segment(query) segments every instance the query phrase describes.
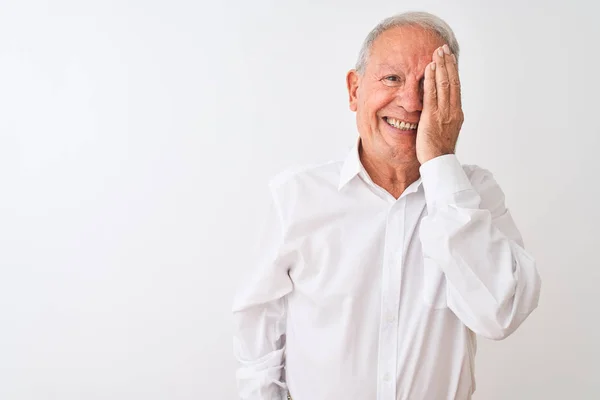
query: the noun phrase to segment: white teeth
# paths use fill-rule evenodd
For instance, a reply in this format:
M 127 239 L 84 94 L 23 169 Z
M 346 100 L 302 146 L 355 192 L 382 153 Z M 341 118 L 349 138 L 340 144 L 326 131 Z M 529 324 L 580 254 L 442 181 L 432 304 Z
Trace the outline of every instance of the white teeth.
M 387 121 L 390 125 L 402 130 L 413 130 L 417 128 L 417 124 L 412 124 L 402 121 L 397 120 L 393 118 L 387 118 Z

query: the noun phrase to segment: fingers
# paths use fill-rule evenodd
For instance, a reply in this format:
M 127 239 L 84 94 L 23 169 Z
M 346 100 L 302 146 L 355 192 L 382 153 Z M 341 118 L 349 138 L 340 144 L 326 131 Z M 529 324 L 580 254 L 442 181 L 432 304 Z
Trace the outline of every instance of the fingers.
M 437 108 L 443 112 L 449 112 L 453 109 L 461 107 L 461 103 L 460 80 L 459 79 L 456 58 L 450 51 L 448 45 L 444 45 L 434 51 L 433 60 L 435 64 L 435 72 L 434 77 L 437 96 Z
M 445 56 L 446 60 L 446 69 L 448 74 L 448 78 L 450 87 L 450 92 L 449 99 L 451 108 L 458 108 L 462 107 L 461 100 L 461 88 L 456 58 L 454 54 L 448 54 Z
M 436 65 L 435 61 L 427 65 L 425 69 L 424 80 L 423 108 L 425 110 L 429 110 L 436 111 L 438 106 L 437 94 L 435 74 Z
M 448 77 L 446 57 L 445 47 L 439 47 L 434 53 L 433 59 L 436 64 L 436 70 L 435 77 L 437 93 L 438 109 L 445 111 L 449 108 L 450 87 Z

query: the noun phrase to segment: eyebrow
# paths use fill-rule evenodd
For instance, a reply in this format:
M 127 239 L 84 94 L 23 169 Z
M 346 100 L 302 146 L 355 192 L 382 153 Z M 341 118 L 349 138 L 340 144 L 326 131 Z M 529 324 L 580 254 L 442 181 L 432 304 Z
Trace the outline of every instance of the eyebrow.
M 376 66 L 380 68 L 386 68 L 394 70 L 398 70 L 398 67 L 400 67 L 400 68 L 405 66 L 403 64 L 400 64 L 397 68 L 397 66 L 392 65 L 387 63 L 377 63 Z

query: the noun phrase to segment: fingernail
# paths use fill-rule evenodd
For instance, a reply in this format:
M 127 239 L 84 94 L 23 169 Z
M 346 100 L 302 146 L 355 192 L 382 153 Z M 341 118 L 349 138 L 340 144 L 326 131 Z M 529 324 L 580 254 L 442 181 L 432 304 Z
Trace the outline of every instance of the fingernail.
M 451 54 L 450 51 L 450 50 L 447 44 L 444 44 L 443 47 L 444 52 L 447 54 Z
M 437 52 L 440 57 L 443 57 L 444 55 L 444 50 L 443 52 L 442 48 L 439 48 Z
M 430 65 L 431 70 L 435 70 L 436 68 L 436 63 L 434 62 L 433 61 Z
M 457 60 L 455 54 L 452 54 L 452 58 L 455 64 L 457 64 Z

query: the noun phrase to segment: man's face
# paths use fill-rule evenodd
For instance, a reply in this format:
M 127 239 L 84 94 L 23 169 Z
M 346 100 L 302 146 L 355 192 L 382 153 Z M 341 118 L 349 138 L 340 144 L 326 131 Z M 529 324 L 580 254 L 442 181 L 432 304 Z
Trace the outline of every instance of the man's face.
M 416 161 L 416 125 L 419 121 L 423 105 L 423 81 L 425 68 L 432 60 L 432 55 L 436 48 L 444 44 L 440 37 L 419 27 L 407 26 L 388 30 L 380 35 L 373 44 L 366 67 L 361 76 L 353 70 L 348 73 L 347 81 L 350 98 L 350 110 L 357 112 L 357 124 L 363 147 L 369 154 L 392 161 L 412 163 Z

